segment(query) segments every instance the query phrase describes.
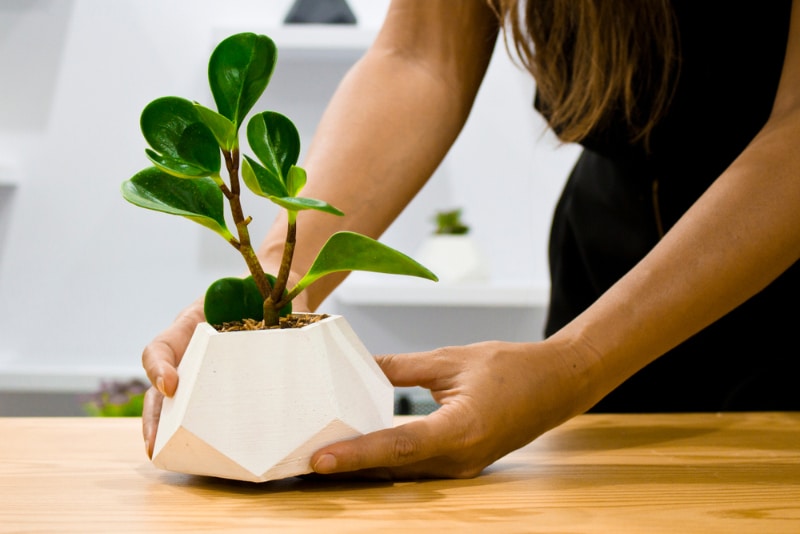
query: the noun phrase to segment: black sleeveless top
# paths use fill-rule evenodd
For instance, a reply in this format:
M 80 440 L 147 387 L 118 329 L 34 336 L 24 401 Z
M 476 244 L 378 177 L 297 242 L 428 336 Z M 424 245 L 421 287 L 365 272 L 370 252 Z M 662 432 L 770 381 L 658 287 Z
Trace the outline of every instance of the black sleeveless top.
M 584 150 L 568 180 L 555 213 L 550 242 L 551 300 L 545 334 L 549 335 L 574 318 L 639 261 L 750 142 L 768 118 L 779 81 L 788 38 L 791 4 L 790 0 L 771 0 L 754 7 L 750 3 L 704 2 L 701 6 L 688 0 L 674 0 L 681 52 L 681 68 L 674 98 L 667 113 L 653 131 L 650 152 L 627 141 L 630 137 L 623 119 L 583 140 Z M 800 266 L 794 265 L 769 287 L 720 320 L 637 373 L 598 404 L 594 411 L 638 412 L 744 410 L 800 410 L 800 390 L 795 382 L 800 363 L 797 332 L 800 328 Z

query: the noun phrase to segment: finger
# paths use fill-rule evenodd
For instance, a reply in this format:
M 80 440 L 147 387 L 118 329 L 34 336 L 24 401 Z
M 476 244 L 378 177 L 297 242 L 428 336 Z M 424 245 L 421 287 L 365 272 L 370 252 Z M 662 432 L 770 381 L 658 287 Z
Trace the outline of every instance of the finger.
M 146 452 L 148 457 L 152 458 L 153 451 L 164 395 L 154 387 L 150 387 L 145 394 L 143 407 L 142 424 L 142 429 Z
M 144 350 L 142 356 L 142 365 L 151 383 L 158 388 L 163 395 L 173 396 L 179 379 L 176 370 L 197 325 L 202 319 L 202 304 L 198 301 L 181 313 L 171 326 L 151 342 Z
M 178 381 L 177 366 L 179 362 L 180 358 L 168 344 L 158 340 L 153 342 L 145 348 L 142 357 L 142 364 L 149 379 L 153 385 L 164 395 L 170 396 L 174 395 Z
M 325 474 L 360 471 L 380 468 L 415 467 L 436 456 L 440 456 L 451 450 L 454 444 L 460 441 L 452 438 L 453 430 L 448 417 L 442 414 L 445 410 L 441 409 L 427 417 L 393 428 L 370 433 L 357 438 L 332 444 L 317 451 L 311 458 L 311 465 L 316 473 Z
M 466 470 L 462 464 L 444 456 L 440 457 L 437 456 L 418 462 L 401 466 L 372 468 L 355 471 L 328 474 L 312 473 L 302 477 L 318 480 L 335 480 L 348 481 L 357 480 L 380 481 L 401 481 L 418 480 L 434 478 L 440 479 L 445 478 L 472 478 L 481 473 L 484 469 Z
M 443 387 L 443 382 L 452 378 L 454 371 L 454 365 L 443 365 L 442 350 L 415 353 L 379 355 L 374 358 L 392 384 L 399 387 L 421 386 L 428 389 L 439 389 Z

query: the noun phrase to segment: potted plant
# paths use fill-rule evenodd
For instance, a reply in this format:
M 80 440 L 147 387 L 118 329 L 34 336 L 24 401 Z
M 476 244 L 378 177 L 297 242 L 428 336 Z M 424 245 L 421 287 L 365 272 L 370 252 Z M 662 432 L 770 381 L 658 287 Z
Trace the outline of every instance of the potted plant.
M 146 383 L 138 379 L 120 381 L 116 380 L 102 382 L 98 391 L 86 396 L 82 396 L 82 405 L 85 412 L 88 416 L 99 417 L 142 417 L 144 395 L 148 387 Z
M 470 228 L 461 219 L 462 213 L 461 209 L 438 211 L 435 217 L 436 227 L 434 233 L 424 240 L 416 255 L 417 260 L 426 265 L 436 272 L 443 283 L 463 283 L 482 282 L 487 280 L 489 275 L 488 262 L 483 253 L 469 234 Z
M 164 401 L 153 456 L 154 464 L 168 470 L 243 480 L 266 481 L 310 472 L 309 455 L 325 444 L 392 425 L 393 388 L 342 316 L 291 314 L 291 301 L 313 282 L 330 273 L 357 270 L 416 276 L 436 280 L 436 275 L 411 258 L 368 237 L 348 231 L 331 235 L 306 274 L 292 287 L 287 286 L 295 245 L 298 212 L 310 209 L 341 217 L 343 212 L 321 200 L 301 197 L 307 174 L 297 163 L 300 151 L 299 133 L 290 119 L 274 111 L 258 112 L 247 121 L 246 138 L 254 157 L 242 154 L 238 131 L 269 82 L 278 56 L 274 42 L 267 36 L 241 32 L 222 41 L 211 54 L 207 75 L 217 110 L 174 96 L 155 99 L 141 113 L 141 129 L 149 147 L 145 152 L 152 164 L 122 184 L 122 197 L 138 206 L 191 219 L 217 233 L 242 255 L 250 274 L 245 278 L 222 278 L 208 288 L 205 298 L 206 322 L 199 324 L 179 366 L 179 386 L 174 397 Z M 244 213 L 240 198 L 245 189 L 287 210 L 288 226 L 281 265 L 278 273 L 265 273 L 251 243 L 248 228 L 251 218 Z

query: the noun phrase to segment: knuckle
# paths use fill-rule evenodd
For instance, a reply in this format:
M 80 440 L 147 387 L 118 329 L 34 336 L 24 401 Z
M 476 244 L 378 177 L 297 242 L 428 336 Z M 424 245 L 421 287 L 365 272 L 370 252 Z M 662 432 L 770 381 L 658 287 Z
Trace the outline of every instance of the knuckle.
M 159 341 L 153 341 L 145 347 L 142 353 L 142 364 L 146 369 L 150 366 L 154 365 L 160 357 L 160 353 L 164 351 Z
M 169 344 L 161 340 L 155 340 L 143 349 L 141 360 L 143 368 L 149 375 L 157 373 L 162 364 L 166 363 L 171 365 L 175 365 L 176 358 L 174 352 Z
M 392 460 L 394 464 L 399 465 L 406 463 L 414 459 L 418 456 L 420 449 L 418 442 L 407 434 L 401 434 L 394 439 L 391 454 Z
M 446 360 L 451 358 L 454 352 L 453 348 L 448 346 L 443 346 L 432 350 L 430 353 L 431 358 L 440 359 Z

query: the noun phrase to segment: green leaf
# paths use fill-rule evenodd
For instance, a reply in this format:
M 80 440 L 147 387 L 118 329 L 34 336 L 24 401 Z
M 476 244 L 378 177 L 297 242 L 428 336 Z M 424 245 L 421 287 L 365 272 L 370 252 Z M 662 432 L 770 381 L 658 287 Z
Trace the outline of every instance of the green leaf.
M 196 102 L 195 101 L 194 105 L 200 119 L 210 130 L 213 134 L 219 146 L 226 150 L 231 150 L 238 145 L 236 126 L 226 117 Z
M 204 176 L 219 174 L 221 163 L 219 146 L 213 133 L 202 121 L 194 106 L 190 101 L 177 97 L 165 97 L 154 100 L 146 106 L 142 113 L 140 123 L 145 139 L 155 152 L 163 156 L 163 160 L 155 163 L 163 166 L 166 172 L 174 170 L 178 173 L 187 168 L 198 169 L 189 176 L 198 176 L 197 172 L 202 172 Z
M 220 325 L 227 322 L 240 321 L 247 319 L 258 321 L 263 320 L 263 305 L 264 299 L 251 275 L 245 278 L 228 277 L 218 280 L 211 284 L 206 293 L 204 303 L 204 311 L 207 322 L 213 325 Z M 287 303 L 279 312 L 280 316 L 288 315 L 292 309 L 291 303 Z M 275 277 L 267 273 L 267 277 L 273 286 L 275 283 Z
M 281 197 L 269 196 L 270 200 L 276 204 L 290 211 L 315 210 L 341 216 L 345 215 L 340 210 L 323 201 L 315 199 L 299 197 Z
M 435 219 L 437 228 L 436 229 L 435 234 L 453 235 L 461 235 L 469 233 L 469 227 L 461 222 L 462 209 L 455 209 L 450 211 L 441 211 L 437 213 Z
M 140 172 L 122 184 L 122 194 L 125 199 L 133 204 L 144 208 L 185 217 L 209 228 L 223 237 L 228 242 L 234 237 L 227 228 L 224 216 L 224 202 L 222 193 L 213 179 L 207 177 L 188 179 L 174 177 L 155 167 L 151 167 Z
M 274 43 L 269 37 L 252 33 L 240 33 L 227 38 L 216 47 L 211 56 L 209 63 L 208 74 L 210 87 L 219 112 L 233 123 L 237 131 L 243 122 L 244 118 L 259 98 L 268 84 L 274 69 L 277 57 L 277 51 Z
M 288 172 L 286 180 L 286 185 L 288 190 L 289 196 L 296 197 L 304 187 L 307 181 L 307 176 L 306 172 L 303 168 L 293 165 Z
M 292 166 L 297 163 L 300 152 L 300 138 L 297 129 L 290 119 L 283 115 L 276 112 L 267 111 L 256 115 L 249 121 L 247 129 L 247 139 L 252 150 L 267 170 L 279 177 L 284 184 Z
M 351 232 L 338 232 L 331 236 L 323 247 L 309 270 L 293 290 L 303 289 L 321 277 L 335 272 L 346 271 L 367 271 L 390 274 L 408 275 L 438 281 L 436 275 L 413 259 L 398 251 L 366 236 Z
M 257 195 L 268 198 L 273 196 L 280 197 L 284 197 L 289 195 L 286 186 L 280 177 L 272 173 L 257 162 L 245 155 L 242 164 L 242 177 L 245 184 L 251 191 Z
M 185 161 L 160 154 L 150 149 L 145 149 L 146 155 L 155 166 L 167 173 L 178 178 L 193 178 L 204 177 L 209 175 L 207 170 L 188 163 Z
M 213 325 L 221 325 L 226 322 L 239 321 L 247 318 L 259 321 L 263 319 L 263 298 L 251 276 L 246 279 L 230 277 L 218 280 L 211 284 L 206 292 L 204 302 L 204 311 L 207 322 Z

